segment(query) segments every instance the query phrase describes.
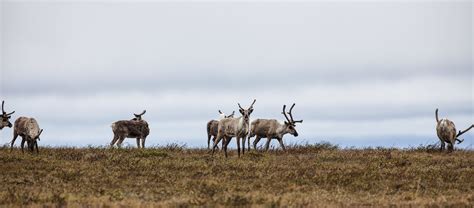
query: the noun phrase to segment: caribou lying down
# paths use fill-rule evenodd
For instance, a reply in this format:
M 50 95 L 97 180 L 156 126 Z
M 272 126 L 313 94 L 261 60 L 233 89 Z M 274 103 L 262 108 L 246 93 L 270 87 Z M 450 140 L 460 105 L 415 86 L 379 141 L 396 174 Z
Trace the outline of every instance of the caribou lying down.
M 440 151 L 443 151 L 445 148 L 445 143 L 448 143 L 448 151 L 453 151 L 455 142 L 458 141 L 458 144 L 464 141 L 460 140 L 459 137 L 474 127 L 474 124 L 467 128 L 466 130 L 462 131 L 456 132 L 456 128 L 453 122 L 445 118 L 444 118 L 440 120 L 438 116 L 438 109 L 436 109 L 435 114 L 437 124 L 436 128 L 438 137 L 440 139 L 441 145 Z
M 251 123 L 251 131 L 248 137 L 248 147 L 250 151 L 250 138 L 256 136 L 256 138 L 253 143 L 254 149 L 258 149 L 256 147 L 261 138 L 267 138 L 267 141 L 265 145 L 265 150 L 268 151 L 271 139 L 277 139 L 279 142 L 283 150 L 286 150 L 282 139 L 284 135 L 289 133 L 297 137 L 298 135 L 296 128 L 296 123 L 302 123 L 304 120 L 299 120 L 295 121 L 292 115 L 292 111 L 295 105 L 293 103 L 288 113 L 289 119 L 285 111 L 286 105 L 283 105 L 283 109 L 282 113 L 286 119 L 283 124 L 275 119 L 257 119 Z
M 150 132 L 148 124 L 144 119 L 143 121 L 141 116 L 145 114 L 146 110 L 145 110 L 140 114 L 134 114 L 135 118 L 128 120 L 122 120 L 112 123 L 111 127 L 114 134 L 114 137 L 110 145 L 112 148 L 116 142 L 118 147 L 120 147 L 125 138 L 136 138 L 137 146 L 139 148 L 145 148 L 145 141 Z M 141 146 L 139 145 L 141 140 Z

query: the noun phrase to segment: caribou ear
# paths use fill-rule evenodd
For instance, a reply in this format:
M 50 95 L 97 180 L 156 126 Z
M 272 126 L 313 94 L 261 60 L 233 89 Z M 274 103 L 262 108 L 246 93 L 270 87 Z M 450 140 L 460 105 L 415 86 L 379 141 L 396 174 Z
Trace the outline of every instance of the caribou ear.
M 249 113 L 250 115 L 253 111 L 253 108 L 249 109 Z
M 242 114 L 244 114 L 244 110 L 243 109 L 239 109 L 239 112 Z

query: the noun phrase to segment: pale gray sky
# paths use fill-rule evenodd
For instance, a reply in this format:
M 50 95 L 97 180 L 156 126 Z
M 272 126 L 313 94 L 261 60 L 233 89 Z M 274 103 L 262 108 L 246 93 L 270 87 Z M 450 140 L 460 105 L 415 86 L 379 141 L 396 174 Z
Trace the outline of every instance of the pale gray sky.
M 249 105 L 253 98 L 257 100 L 252 118 L 276 118 L 282 120 L 281 105 L 296 102 L 294 115 L 305 122 L 297 126 L 301 137 L 285 136 L 285 143 L 330 141 L 344 146 L 413 146 L 436 142 L 434 110 L 440 107 L 440 116 L 452 119 L 459 128 L 465 128 L 474 122 L 473 85 L 472 1 L 366 2 L 362 1 L 312 2 L 222 2 L 144 2 L 110 1 L 104 2 L 82 1 L 1 1 L 1 73 L 0 98 L 6 100 L 6 109 L 16 111 L 14 119 L 20 116 L 34 116 L 44 130 L 41 145 L 104 145 L 109 143 L 112 137 L 110 125 L 113 121 L 131 118 L 132 113 L 147 109 L 145 117 L 151 125 L 151 133 L 147 141 L 148 145 L 161 145 L 172 142 L 185 143 L 191 146 L 207 146 L 205 127 L 208 120 L 216 118 L 218 109 L 228 112 L 238 109 L 237 104 Z M 11 141 L 12 129 L 3 129 L 0 133 L 0 145 Z M 465 135 L 462 147 L 473 147 L 474 131 Z M 135 140 L 127 140 L 132 146 Z

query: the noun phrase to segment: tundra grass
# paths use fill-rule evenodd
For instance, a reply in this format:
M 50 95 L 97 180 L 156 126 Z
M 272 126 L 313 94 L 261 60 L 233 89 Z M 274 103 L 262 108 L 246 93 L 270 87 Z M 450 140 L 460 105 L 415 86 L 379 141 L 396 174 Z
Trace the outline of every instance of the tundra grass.
M 73 148 L 40 148 L 40 154 L 23 153 L 18 149 L 14 149 L 11 153 L 7 147 L 0 148 L 0 206 L 16 207 L 23 206 L 69 206 L 73 207 L 132 206 L 148 207 L 225 206 L 256 206 L 263 207 L 278 206 L 329 207 L 362 206 L 386 207 L 390 206 L 469 207 L 474 206 L 474 150 L 457 150 L 452 153 L 441 153 L 430 148 L 398 149 L 373 148 L 369 149 L 341 149 L 328 144 L 317 144 L 291 147 L 286 151 L 274 150 L 267 152 L 250 151 L 238 159 L 235 151 L 231 151 L 227 160 L 220 151 L 212 157 L 206 149 L 189 149 L 177 146 L 143 149 Z

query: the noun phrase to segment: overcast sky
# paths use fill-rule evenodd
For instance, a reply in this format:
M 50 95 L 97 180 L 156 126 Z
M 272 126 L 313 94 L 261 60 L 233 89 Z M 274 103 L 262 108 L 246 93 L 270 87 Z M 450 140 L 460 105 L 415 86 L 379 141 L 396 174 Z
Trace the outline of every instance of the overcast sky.
M 287 3 L 283 2 L 227 2 L 223 3 L 195 2 L 170 3 L 149 1 L 136 3 L 129 2 L 53 1 L 32 2 L 24 1 L 0 1 L 1 13 L 1 73 L 0 98 L 6 101 L 6 111 L 16 110 L 13 120 L 21 116 L 35 117 L 44 130 L 40 145 L 58 145 L 79 146 L 108 144 L 113 137 L 110 125 L 114 121 L 132 118 L 132 114 L 147 110 L 144 117 L 150 124 L 151 132 L 146 145 L 163 145 L 174 142 L 194 147 L 207 146 L 205 125 L 207 121 L 218 118 L 217 109 L 228 113 L 238 110 L 237 102 L 247 107 L 256 98 L 255 110 L 250 119 L 273 118 L 283 121 L 281 113 L 282 105 L 295 102 L 294 116 L 305 121 L 297 126 L 300 137 L 285 136 L 285 144 L 328 141 L 343 146 L 384 146 L 407 147 L 438 142 L 435 130 L 434 109 L 439 108 L 441 117 L 447 117 L 455 122 L 458 129 L 464 129 L 474 122 L 473 81 L 473 42 L 472 1 L 367 2 L 362 1 L 312 2 Z M 5 128 L 0 133 L 0 145 L 10 142 L 13 129 Z M 474 147 L 474 130 L 462 137 L 466 140 L 459 147 Z M 135 146 L 134 139 L 127 139 L 128 144 Z

